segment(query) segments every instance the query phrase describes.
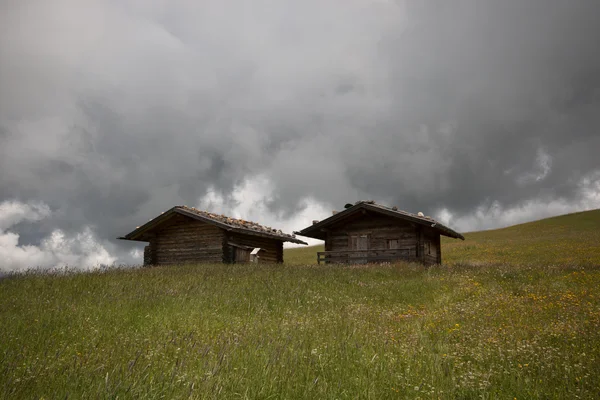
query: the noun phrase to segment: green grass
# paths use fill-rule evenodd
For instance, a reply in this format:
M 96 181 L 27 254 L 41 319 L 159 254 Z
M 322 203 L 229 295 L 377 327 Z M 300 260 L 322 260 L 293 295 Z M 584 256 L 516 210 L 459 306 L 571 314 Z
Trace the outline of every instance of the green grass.
M 461 241 L 444 237 L 442 241 L 442 250 L 445 263 L 451 263 L 469 262 L 473 263 L 486 262 L 520 264 L 557 264 L 600 265 L 600 209 L 586 212 L 575 213 L 518 225 L 502 229 L 468 233 L 464 235 L 467 240 Z
M 581 257 L 564 262 L 533 262 L 522 252 L 510 262 L 496 263 L 483 246 L 494 231 L 469 234 L 458 246 L 476 246 L 449 250 L 449 265 L 427 268 L 414 264 L 376 266 L 254 265 L 203 265 L 51 275 L 14 276 L 0 281 L 0 399 L 59 398 L 338 398 L 468 398 L 595 398 L 600 391 L 600 268 L 592 265 L 587 249 L 574 252 Z M 542 221 L 550 232 L 572 222 L 570 231 L 585 231 L 590 237 L 599 229 L 578 214 L 561 221 Z M 583 243 L 571 232 L 559 240 L 573 242 L 567 247 L 578 249 Z M 526 225 L 512 228 L 527 236 Z M 539 239 L 534 228 L 528 243 Z
M 295 265 L 304 265 L 317 264 L 317 252 L 324 251 L 324 245 L 320 244 L 322 245 L 297 247 L 284 250 L 284 260 L 286 264 Z

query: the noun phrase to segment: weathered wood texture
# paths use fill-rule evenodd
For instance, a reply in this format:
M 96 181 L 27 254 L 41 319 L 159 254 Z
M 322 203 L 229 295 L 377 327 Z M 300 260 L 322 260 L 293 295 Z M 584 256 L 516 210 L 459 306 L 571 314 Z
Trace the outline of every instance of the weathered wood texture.
M 435 231 L 431 229 L 429 230 L 425 229 L 423 232 L 423 246 L 424 250 L 423 259 L 426 264 L 435 264 L 441 262 L 441 256 L 440 235 Z
M 347 250 L 351 250 L 351 237 L 364 235 L 368 236 L 368 249 L 379 249 L 383 250 L 388 249 L 388 240 L 396 240 L 395 245 L 400 248 L 404 248 L 412 245 L 416 246 L 417 240 L 415 228 L 407 222 L 394 220 L 383 216 L 376 216 L 365 215 L 346 224 L 336 226 L 328 232 L 326 241 L 327 251 Z
M 370 250 L 366 251 L 358 250 L 339 251 L 319 252 L 317 254 L 318 258 L 317 260 L 320 265 L 321 262 L 330 263 L 361 264 L 375 262 L 389 262 L 399 260 L 404 260 L 409 261 L 414 260 L 414 256 L 410 257 L 409 248 L 405 249 L 381 250 Z
M 149 241 L 148 250 L 148 255 L 147 260 L 148 258 L 148 264 L 146 265 L 156 265 L 156 242 L 155 237 Z
M 227 237 L 228 241 L 239 246 L 246 246 L 250 248 L 260 248 L 266 251 L 260 252 L 259 259 L 259 263 L 279 263 L 283 262 L 283 242 L 281 241 L 271 239 L 252 235 L 245 235 L 237 233 L 229 233 Z M 230 258 L 227 262 L 231 262 Z
M 325 252 L 334 252 L 360 250 L 365 250 L 364 242 L 368 243 L 366 252 L 350 253 L 346 256 L 358 263 L 362 253 L 364 254 L 365 261 L 380 258 L 382 262 L 392 254 L 398 254 L 398 258 L 423 262 L 427 264 L 438 263 L 441 258 L 441 249 L 439 243 L 439 234 L 433 230 L 404 221 L 376 214 L 363 213 L 349 220 L 345 220 L 327 229 L 325 244 Z M 340 259 L 346 257 L 332 253 L 330 259 Z M 386 250 L 402 249 L 396 253 L 387 251 Z M 325 255 L 319 255 L 320 259 L 326 260 Z
M 149 245 L 144 247 L 143 264 L 144 265 L 150 265 L 152 264 L 151 253 L 151 248 Z
M 181 215 L 175 215 L 151 233 L 150 244 L 144 248 L 144 265 L 157 265 L 203 263 L 217 263 L 248 262 L 250 250 L 258 247 L 265 250 L 260 252 L 259 261 L 263 263 L 283 263 L 283 242 L 265 237 L 229 232 L 219 227 Z
M 169 224 L 156 231 L 156 236 L 150 243 L 151 263 L 155 265 L 196 263 L 205 262 L 222 262 L 222 246 L 224 233 L 223 229 L 216 227 L 212 225 L 178 215 L 172 218 Z

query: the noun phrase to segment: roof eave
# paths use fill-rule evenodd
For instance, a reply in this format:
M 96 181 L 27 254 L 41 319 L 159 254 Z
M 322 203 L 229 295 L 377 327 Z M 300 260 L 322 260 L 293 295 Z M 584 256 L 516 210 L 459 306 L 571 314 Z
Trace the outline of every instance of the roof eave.
M 357 204 L 344 210 L 314 224 L 300 231 L 293 233 L 303 236 L 323 240 L 322 238 L 311 235 L 310 232 L 315 230 L 319 231 L 323 227 L 335 222 L 335 221 L 344 219 L 348 216 L 354 211 L 360 209 L 362 204 Z
M 436 221 L 431 221 L 395 211 L 367 203 L 359 203 L 321 221 L 300 231 L 293 233 L 303 236 L 323 240 L 321 233 L 318 237 L 311 233 L 316 231 L 318 232 L 324 227 L 337 221 L 345 218 L 361 208 L 385 214 L 397 218 L 403 217 L 403 219 L 426 226 L 432 224 L 439 225 L 438 227 L 434 226 L 431 226 L 443 235 L 454 238 L 465 240 L 464 236 L 457 232 L 443 225 Z
M 136 241 L 145 241 L 143 240 L 132 239 L 122 236 L 124 237 L 118 237 L 115 239 L 121 240 Z
M 258 232 L 242 228 L 236 228 L 220 222 L 188 211 L 178 206 L 175 206 L 156 217 L 122 237 L 116 239 L 125 240 L 146 242 L 147 240 L 138 238 L 145 232 L 157 225 L 163 222 L 163 220 L 176 213 L 211 224 L 228 231 L 232 231 L 240 233 L 268 238 L 284 242 L 290 242 L 299 244 L 308 245 L 308 243 L 295 238 L 282 237 L 277 235 L 273 235 L 265 232 Z
M 460 234 L 455 232 L 453 233 L 445 232 L 441 230 L 437 230 L 439 231 L 441 235 L 449 237 L 456 239 L 460 239 L 464 241 L 465 240 L 464 236 Z
M 175 208 L 175 212 L 212 224 L 228 231 L 257 236 L 264 237 L 286 242 L 292 242 L 294 243 L 308 245 L 308 244 L 300 240 L 294 238 L 290 238 L 282 236 L 270 234 L 267 232 L 263 232 L 255 231 L 251 229 L 234 227 L 209 218 L 206 218 L 202 216 L 186 210 L 181 208 Z
M 117 239 L 124 240 L 137 241 L 141 241 L 143 242 L 148 240 L 139 239 L 139 236 L 150 229 L 155 225 L 159 224 L 165 219 L 169 217 L 176 211 L 176 207 L 172 207 L 172 208 L 168 210 L 144 224 L 140 226 L 131 232 L 122 237 L 118 237 Z
M 298 235 L 314 239 L 321 240 L 325 240 L 323 236 L 324 235 L 312 235 L 303 231 L 294 231 L 293 233 L 296 235 Z
M 268 238 L 284 242 L 290 242 L 299 244 L 308 245 L 308 243 L 298 239 L 290 237 L 283 237 L 278 235 L 274 235 L 264 232 L 253 231 L 248 229 L 238 228 L 233 228 L 229 227 L 228 231 L 255 236 Z

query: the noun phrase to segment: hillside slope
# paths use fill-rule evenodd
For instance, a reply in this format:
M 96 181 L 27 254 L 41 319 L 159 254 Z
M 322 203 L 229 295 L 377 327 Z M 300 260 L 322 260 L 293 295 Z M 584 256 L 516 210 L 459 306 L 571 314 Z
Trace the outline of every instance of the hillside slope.
M 447 264 L 466 263 L 509 263 L 518 264 L 525 263 L 562 264 L 591 264 L 600 265 L 600 209 L 559 216 L 500 229 L 466 233 L 463 241 L 442 237 L 443 262 Z M 291 264 L 316 264 L 316 251 L 323 251 L 323 245 L 300 248 L 286 249 L 284 259 Z
M 376 399 L 514 399 L 596 399 L 600 389 L 600 267 L 581 266 L 599 259 L 597 246 L 600 211 L 550 219 L 499 230 L 467 234 L 467 241 L 445 241 L 446 258 L 456 264 L 450 268 L 426 268 L 415 264 L 355 266 L 351 268 L 301 265 L 211 264 L 97 271 L 83 273 L 27 274 L 0 279 L 0 399 L 110 398 L 193 399 L 235 398 L 338 399 L 357 398 Z M 288 251 L 288 262 L 314 262 L 317 247 Z M 567 265 L 549 264 L 562 261 L 561 252 L 571 254 Z M 512 261 L 488 265 L 491 260 Z M 525 267 L 516 263 L 535 261 Z

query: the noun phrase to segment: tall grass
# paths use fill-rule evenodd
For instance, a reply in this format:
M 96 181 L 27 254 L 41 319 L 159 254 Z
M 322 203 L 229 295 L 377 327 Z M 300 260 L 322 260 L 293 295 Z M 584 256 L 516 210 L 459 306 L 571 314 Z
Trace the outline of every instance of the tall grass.
M 443 241 L 445 266 L 427 268 L 413 264 L 353 266 L 315 266 L 317 247 L 286 250 L 286 265 L 202 265 L 48 275 L 22 275 L 0 280 L 0 399 L 58 398 L 309 398 L 411 398 L 431 399 L 596 398 L 600 390 L 600 210 L 492 231 L 469 233 L 466 241 Z
M 18 398 L 439 398 L 594 398 L 600 391 L 600 269 L 548 266 L 514 267 L 505 265 L 437 267 L 426 269 L 414 264 L 353 267 L 204 265 L 127 270 L 57 276 L 20 276 L 0 281 L 0 398 Z
M 443 237 L 442 242 L 444 263 L 448 264 L 466 262 L 486 262 L 520 264 L 542 263 L 590 265 L 600 265 L 600 210 L 593 210 L 560 216 L 501 229 L 469 233 L 465 234 L 466 241 L 455 240 Z

